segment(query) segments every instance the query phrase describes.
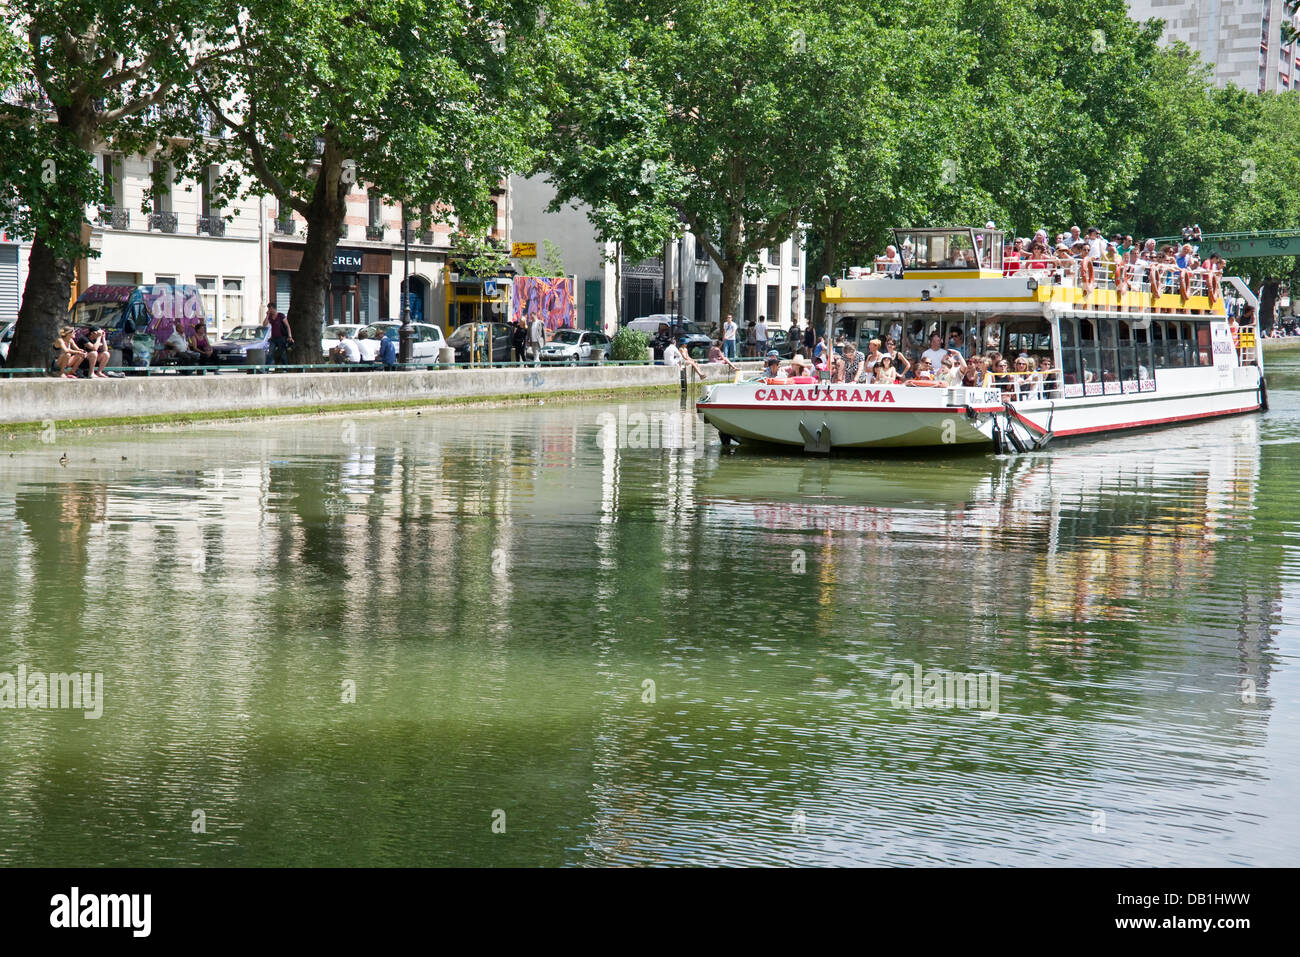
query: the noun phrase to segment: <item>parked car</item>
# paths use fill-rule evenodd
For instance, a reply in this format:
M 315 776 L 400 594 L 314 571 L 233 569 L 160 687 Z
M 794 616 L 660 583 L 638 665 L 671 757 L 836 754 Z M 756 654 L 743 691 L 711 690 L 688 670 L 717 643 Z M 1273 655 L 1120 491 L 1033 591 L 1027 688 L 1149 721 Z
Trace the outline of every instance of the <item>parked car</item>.
M 438 361 L 439 350 L 448 344 L 444 337 L 441 327 L 430 323 L 412 323 L 414 330 L 414 338 L 412 344 L 412 364 L 433 364 Z M 402 323 L 398 320 L 385 320 L 373 324 L 366 328 L 368 336 L 377 339 L 381 337 L 391 339 L 400 353 L 400 331 Z
M 635 319 L 627 324 L 627 328 L 646 333 L 650 336 L 656 362 L 661 360 L 664 348 L 673 334 L 672 316 L 666 315 L 659 317 L 650 317 Z M 677 326 L 677 338 L 685 340 L 685 351 L 695 359 L 707 358 L 712 341 L 708 335 L 699 331 L 701 327 L 692 321 L 682 319 Z
M 783 359 L 791 359 L 795 352 L 788 336 L 788 330 L 780 329 L 770 329 L 768 351 L 776 350 Z M 759 359 L 766 358 L 760 355 Z
M 334 324 L 324 327 L 322 338 L 322 358 L 328 358 L 329 351 L 337 345 L 338 334 L 341 330 L 347 337 L 355 338 L 357 333 L 367 327 L 363 324 Z
M 0 326 L 0 366 L 3 366 L 7 361 L 10 344 L 13 338 L 16 323 L 10 322 Z
M 574 363 L 590 360 L 593 347 L 608 350 L 611 338 L 600 332 L 569 329 L 560 329 L 555 331 L 552 339 L 544 345 L 540 357 L 542 361 Z
M 265 365 L 268 354 L 270 329 L 259 325 L 245 325 L 237 327 L 213 344 L 214 361 L 218 366 L 227 365 Z
M 512 343 L 514 328 L 511 324 L 499 322 L 483 323 L 465 323 L 457 327 L 447 339 L 447 345 L 455 348 L 455 359 L 456 363 L 479 362 L 509 362 L 512 358 Z M 478 356 L 471 358 L 471 332 L 477 328 L 477 333 L 474 337 L 478 350 Z

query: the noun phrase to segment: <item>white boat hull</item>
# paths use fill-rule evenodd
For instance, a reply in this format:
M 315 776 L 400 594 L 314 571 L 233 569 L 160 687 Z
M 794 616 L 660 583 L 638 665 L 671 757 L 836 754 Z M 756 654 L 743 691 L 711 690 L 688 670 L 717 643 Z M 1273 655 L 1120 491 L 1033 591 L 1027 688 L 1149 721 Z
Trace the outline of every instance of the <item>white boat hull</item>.
M 1226 382 L 1211 369 L 1158 371 L 1154 389 L 1107 395 L 1003 402 L 997 391 L 988 389 L 845 386 L 789 386 L 750 382 L 714 386 L 696 406 L 703 419 L 727 437 L 823 451 L 833 448 L 917 448 L 994 447 L 996 433 L 1012 429 L 1027 443 L 1050 432 L 1053 438 L 1082 437 L 1130 429 L 1155 427 L 1255 411 L 1260 408 L 1260 374 L 1256 367 L 1237 367 Z

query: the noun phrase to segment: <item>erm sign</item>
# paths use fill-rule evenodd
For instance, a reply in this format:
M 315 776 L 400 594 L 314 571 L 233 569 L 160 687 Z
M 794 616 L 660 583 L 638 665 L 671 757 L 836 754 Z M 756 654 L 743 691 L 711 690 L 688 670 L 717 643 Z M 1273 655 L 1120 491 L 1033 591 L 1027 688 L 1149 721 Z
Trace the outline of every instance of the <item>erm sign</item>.
M 332 269 L 336 272 L 361 272 L 363 253 L 362 249 L 348 248 L 336 248 L 334 255 Z

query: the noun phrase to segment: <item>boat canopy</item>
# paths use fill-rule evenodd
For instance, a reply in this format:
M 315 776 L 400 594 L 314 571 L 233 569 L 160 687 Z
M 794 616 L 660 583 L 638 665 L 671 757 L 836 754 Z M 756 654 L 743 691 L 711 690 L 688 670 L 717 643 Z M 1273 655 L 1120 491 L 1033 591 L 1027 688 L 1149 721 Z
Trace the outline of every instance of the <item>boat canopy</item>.
M 983 267 L 1001 269 L 1004 238 L 1003 232 L 995 229 L 962 227 L 894 229 L 896 244 L 906 270 L 977 270 Z

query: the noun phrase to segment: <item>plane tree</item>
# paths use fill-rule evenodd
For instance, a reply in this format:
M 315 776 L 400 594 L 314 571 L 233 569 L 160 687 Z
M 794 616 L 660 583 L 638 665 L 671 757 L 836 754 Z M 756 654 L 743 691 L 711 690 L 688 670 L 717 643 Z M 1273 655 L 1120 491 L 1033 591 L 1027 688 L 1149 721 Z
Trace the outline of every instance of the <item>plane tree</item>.
M 165 146 L 171 137 L 194 136 L 204 118 L 173 107 L 172 97 L 193 71 L 221 52 L 220 47 L 197 41 L 205 4 L 199 0 L 158 0 L 147 5 L 125 0 L 8 0 L 0 17 L 0 68 L 4 71 L 0 101 L 0 225 L 31 240 L 29 269 L 8 362 L 15 367 L 46 367 L 57 328 L 66 315 L 78 260 L 91 254 L 85 209 L 102 199 L 105 178 L 94 167 L 95 150 L 134 153 Z
M 336 245 L 346 232 L 347 195 L 356 184 L 419 212 L 423 221 L 455 221 L 462 229 L 484 231 L 491 220 L 491 195 L 508 172 L 527 161 L 525 130 L 531 85 L 545 75 L 543 58 L 535 56 L 541 34 L 536 3 L 438 0 L 218 0 L 216 16 L 228 24 L 230 53 L 195 73 L 189 94 L 217 115 L 231 136 L 194 142 L 184 161 L 191 171 L 222 163 L 224 192 L 260 187 L 280 201 L 282 216 L 292 209 L 307 222 L 302 264 L 293 277 L 289 320 L 296 334 L 293 362 L 315 362 Z

